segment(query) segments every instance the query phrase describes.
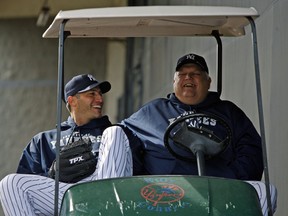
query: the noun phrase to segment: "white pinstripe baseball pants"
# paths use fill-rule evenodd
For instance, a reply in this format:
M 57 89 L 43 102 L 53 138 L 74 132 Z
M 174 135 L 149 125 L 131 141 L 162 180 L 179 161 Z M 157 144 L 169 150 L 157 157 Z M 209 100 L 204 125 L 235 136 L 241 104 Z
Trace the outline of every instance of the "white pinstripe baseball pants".
M 36 175 L 14 174 L 10 174 L 3 179 L 0 183 L 0 196 L 3 209 L 6 216 L 33 216 L 37 215 L 44 216 L 49 216 L 54 214 L 54 194 L 55 182 L 53 179 Z M 119 126 L 114 126 L 104 131 L 99 151 L 99 158 L 96 170 L 92 175 L 80 181 L 81 182 L 90 181 L 99 179 L 128 176 L 132 176 L 132 157 L 127 136 Z M 262 210 L 264 216 L 268 216 L 266 193 L 265 183 L 257 181 L 246 181 L 249 183 L 256 189 L 259 197 Z M 59 209 L 61 204 L 62 198 L 65 192 L 72 184 L 68 184 L 59 182 L 59 198 L 58 203 Z M 271 198 L 273 210 L 271 211 L 275 212 L 277 199 L 277 191 L 275 187 L 271 185 Z
M 1 180 L 0 185 L 0 196 L 3 209 L 6 216 L 33 216 L 37 215 L 44 216 L 49 216 L 54 214 L 54 198 L 55 182 L 53 179 L 46 177 L 37 175 L 17 174 L 10 174 Z M 132 158 L 128 138 L 120 126 L 113 126 L 103 132 L 102 139 L 99 151 L 99 157 L 96 170 L 92 175 L 78 182 L 83 182 L 107 178 L 128 176 L 132 176 L 133 169 L 132 168 Z M 59 195 L 58 206 L 60 207 L 64 192 L 73 184 L 70 184 L 59 182 Z
M 264 216 L 268 216 L 268 207 L 266 193 L 266 187 L 264 183 L 259 181 L 245 181 L 248 183 L 252 185 L 255 189 L 257 191 L 260 202 L 261 209 Z M 270 189 L 271 201 L 272 209 L 271 209 L 273 214 L 275 213 L 277 206 L 277 190 L 275 186 L 270 184 Z

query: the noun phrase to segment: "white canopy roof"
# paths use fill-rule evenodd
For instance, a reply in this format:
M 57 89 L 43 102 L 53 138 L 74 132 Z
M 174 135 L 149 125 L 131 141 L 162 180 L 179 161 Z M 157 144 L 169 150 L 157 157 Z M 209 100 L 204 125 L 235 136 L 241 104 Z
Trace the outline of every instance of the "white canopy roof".
M 43 38 L 57 38 L 59 35 L 60 24 L 66 19 L 65 31 L 70 31 L 70 37 L 146 37 L 169 36 L 193 36 L 202 35 L 200 36 L 211 35 L 212 30 L 218 30 L 221 36 L 240 36 L 245 34 L 245 27 L 249 22 L 246 17 L 250 17 L 255 18 L 259 16 L 257 12 L 254 8 L 250 8 L 207 6 L 132 6 L 128 7 L 95 8 L 64 11 L 59 12 L 50 26 L 43 34 Z

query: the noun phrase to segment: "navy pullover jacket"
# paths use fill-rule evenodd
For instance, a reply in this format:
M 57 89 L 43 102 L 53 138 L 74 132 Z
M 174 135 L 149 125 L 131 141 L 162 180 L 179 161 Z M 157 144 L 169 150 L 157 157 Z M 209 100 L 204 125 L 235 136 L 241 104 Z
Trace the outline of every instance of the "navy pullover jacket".
M 180 102 L 176 97 L 174 93 L 170 94 L 167 99 L 163 98 L 156 99 L 146 104 L 138 111 L 122 122 L 136 135 L 130 145 L 133 153 L 134 175 L 150 174 L 154 175 L 169 174 L 198 175 L 197 166 L 196 162 L 188 162 L 175 158 L 167 149 L 164 144 L 163 138 L 166 130 L 171 121 L 180 116 L 189 113 L 200 113 L 213 114 L 225 120 L 231 128 L 232 132 L 232 141 L 225 151 L 213 158 L 205 162 L 206 168 L 206 175 L 211 176 L 221 177 L 246 180 L 260 180 L 262 176 L 263 166 L 261 142 L 261 138 L 251 122 L 241 109 L 231 102 L 221 100 L 216 92 L 209 92 L 207 98 L 201 103 L 197 105 L 187 105 Z M 218 128 L 217 122 L 208 122 L 208 127 L 219 137 L 225 136 L 224 131 Z
M 48 176 L 48 172 L 50 167 L 56 156 L 55 152 L 56 148 L 57 129 L 53 129 L 51 130 L 42 132 L 34 136 L 23 151 L 17 170 L 17 173 L 30 174 L 36 174 L 46 176 Z M 77 126 L 72 118 L 68 116 L 68 120 L 61 123 L 61 130 L 60 147 L 65 145 L 69 142 L 75 141 L 80 139 L 80 135 L 84 139 L 90 139 L 93 145 L 93 151 L 97 159 L 98 155 L 100 142 L 102 134 L 105 129 L 111 125 L 111 123 L 106 115 L 100 118 L 95 119 L 86 124 L 81 126 Z

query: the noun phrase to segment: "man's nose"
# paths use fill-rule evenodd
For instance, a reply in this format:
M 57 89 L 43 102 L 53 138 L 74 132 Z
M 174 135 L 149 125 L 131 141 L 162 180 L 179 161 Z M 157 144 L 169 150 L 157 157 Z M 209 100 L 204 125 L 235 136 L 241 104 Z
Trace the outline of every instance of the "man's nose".
M 99 102 L 103 102 L 103 96 L 99 94 L 97 94 L 94 96 L 94 100 L 98 101 Z

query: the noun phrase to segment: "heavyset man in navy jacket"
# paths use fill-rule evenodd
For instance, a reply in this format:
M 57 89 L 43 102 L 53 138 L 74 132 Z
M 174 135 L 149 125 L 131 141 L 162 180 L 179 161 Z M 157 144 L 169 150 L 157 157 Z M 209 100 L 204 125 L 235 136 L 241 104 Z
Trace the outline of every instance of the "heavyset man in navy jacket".
M 205 162 L 205 170 L 207 176 L 225 177 L 226 178 L 246 180 L 261 180 L 263 169 L 261 139 L 253 125 L 243 111 L 230 101 L 224 101 L 220 99 L 218 93 L 209 91 L 211 80 L 206 62 L 204 58 L 195 54 L 188 54 L 178 59 L 174 79 L 174 93 L 169 94 L 167 98 L 161 98 L 153 100 L 145 105 L 138 111 L 122 122 L 140 139 L 140 145 L 131 144 L 133 153 L 133 166 L 135 175 L 148 174 L 154 175 L 161 174 L 175 174 L 198 175 L 197 165 L 196 162 L 189 162 L 178 159 L 173 156 L 164 145 L 163 139 L 165 131 L 172 121 L 182 116 L 192 113 L 199 113 L 212 114 L 218 116 L 228 124 L 232 131 L 232 138 L 231 143 L 224 152 Z M 224 138 L 228 134 L 225 134 L 225 130 L 221 129 L 221 124 L 213 118 L 207 121 L 200 119 L 196 123 L 197 127 L 209 128 L 216 136 Z
M 232 130 L 232 143 L 224 152 L 211 160 L 206 161 L 206 174 L 209 176 L 215 176 L 246 180 L 261 180 L 263 168 L 261 139 L 253 125 L 243 111 L 231 102 L 221 100 L 217 92 L 209 92 L 211 80 L 208 73 L 208 68 L 204 59 L 200 56 L 193 54 L 189 54 L 179 59 L 174 77 L 174 93 L 169 94 L 167 98 L 160 98 L 152 101 L 145 105 L 130 117 L 124 120 L 125 125 L 132 130 L 143 143 L 144 157 L 142 171 L 151 174 L 190 174 L 197 175 L 197 165 L 193 162 L 186 162 L 178 159 L 171 155 L 164 145 L 163 138 L 166 129 L 172 120 L 189 113 L 201 113 L 212 114 L 220 117 L 227 122 Z M 210 125 L 198 124 L 198 127 L 205 126 L 212 130 L 217 137 L 224 137 L 223 132 L 217 129 L 222 126 L 216 122 Z

